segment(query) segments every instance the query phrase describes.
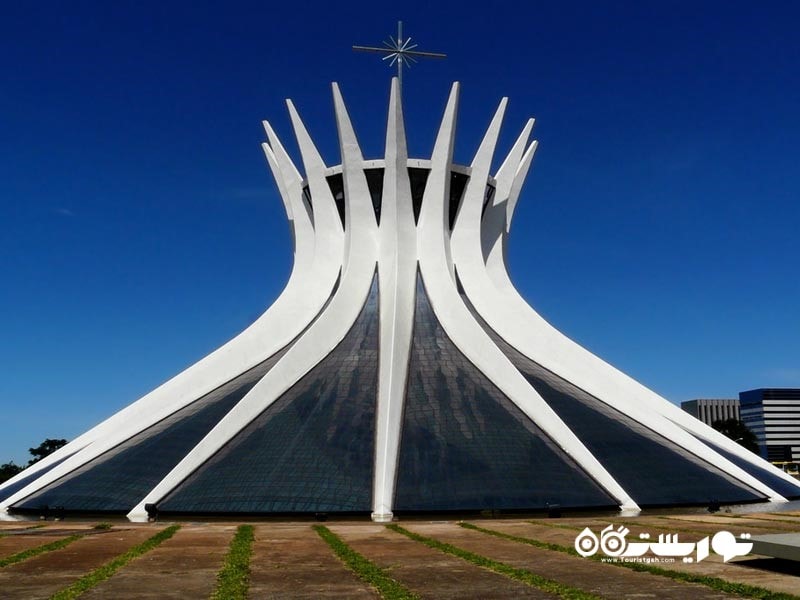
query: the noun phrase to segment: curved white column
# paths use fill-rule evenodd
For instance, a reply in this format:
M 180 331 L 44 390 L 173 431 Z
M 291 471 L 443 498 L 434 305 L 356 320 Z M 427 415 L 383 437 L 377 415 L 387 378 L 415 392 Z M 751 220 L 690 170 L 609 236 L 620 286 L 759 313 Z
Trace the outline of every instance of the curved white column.
M 498 287 L 512 286 L 505 267 L 509 219 L 520 193 L 524 181 L 532 162 L 538 144 L 535 140 L 526 148 L 527 142 L 535 120 L 530 118 L 495 177 L 496 187 L 492 203 L 485 211 L 481 231 L 481 245 L 487 272 Z
M 341 283 L 325 309 L 276 364 L 250 391 L 127 515 L 134 521 L 146 517 L 145 505 L 159 502 L 173 489 L 210 458 L 231 439 L 287 391 L 333 350 L 345 337 L 360 313 L 370 290 L 378 258 L 377 225 L 363 169 L 363 158 L 338 86 L 334 83 L 333 91 L 343 168 L 345 192 L 345 257 Z
M 290 278 L 282 293 L 263 315 L 244 331 L 224 345 L 165 383 L 9 481 L 7 485 L 42 470 L 67 456 L 66 460 L 0 503 L 0 509 L 10 506 L 53 482 L 259 364 L 291 343 L 318 314 L 329 297 L 339 273 L 343 248 L 343 233 L 333 227 L 316 234 L 302 196 L 302 179 L 275 135 L 267 123 L 266 128 L 274 147 L 264 146 L 265 155 L 275 178 L 291 224 L 295 245 L 295 260 Z
M 506 267 L 505 244 L 516 204 L 530 164 L 526 165 L 524 157 L 516 174 L 507 205 L 507 222 L 503 253 L 498 255 L 497 269 L 502 275 L 492 280 L 504 281 L 498 288 L 519 306 L 524 305 L 540 331 L 548 332 L 551 338 L 559 341 L 560 351 L 554 349 L 555 356 L 563 356 L 561 363 L 568 363 L 571 355 L 578 358 L 570 373 L 576 377 L 586 376 L 587 385 L 591 374 L 596 374 L 598 386 L 606 385 L 612 389 L 616 389 L 621 396 L 629 398 L 629 403 L 662 415 L 691 434 L 718 446 L 750 464 L 769 471 L 800 490 L 800 482 L 694 417 L 634 379 L 590 352 L 563 334 L 544 319 L 523 299 L 511 282 Z M 782 502 L 786 499 L 774 492 L 769 497 L 771 501 Z M 584 368 L 591 365 L 591 373 L 587 373 Z M 761 491 L 768 493 L 769 487 L 762 487 Z
M 316 245 L 324 250 L 315 254 L 315 259 L 326 265 L 322 270 L 326 273 L 334 273 L 339 276 L 344 257 L 344 231 L 333 196 L 325 178 L 327 168 L 292 102 L 287 100 L 287 106 L 300 151 L 312 200 Z
M 741 482 L 764 494 L 773 501 L 785 501 L 781 495 L 709 447 L 664 416 L 666 412 L 681 412 L 682 421 L 696 420 L 590 353 L 548 324 L 519 295 L 510 283 L 502 256 L 494 245 L 494 277 L 481 251 L 481 241 L 497 237 L 499 216 L 496 211 L 481 219 L 481 199 L 473 194 L 465 196 L 453 234 L 453 255 L 461 282 L 470 301 L 487 324 L 507 342 L 521 353 L 612 407 L 668 439 L 692 454 L 721 469 Z M 513 210 L 528 165 L 523 162 L 508 193 L 507 210 Z M 498 173 L 498 187 L 502 178 L 504 186 L 507 180 Z M 746 457 L 755 465 L 757 457 Z M 503 204 L 504 198 L 496 198 L 498 204 Z M 505 232 L 500 234 L 501 244 Z
M 458 92 L 458 84 L 454 84 L 435 144 L 418 224 L 418 251 L 421 273 L 432 308 L 447 335 L 457 348 L 548 436 L 626 510 L 637 510 L 638 506 L 621 486 L 596 459 L 530 385 L 492 341 L 471 314 L 461 299 L 450 274 L 452 266 L 448 264 L 447 211 Z M 479 174 L 488 171 L 504 107 L 503 102 L 480 147 L 465 194 L 478 196 L 481 203 L 485 193 L 486 176 L 480 178 Z
M 506 251 L 508 234 L 516 205 L 529 168 L 536 145 L 535 140 L 529 148 L 516 171 L 506 204 L 506 225 L 501 235 L 501 252 L 496 252 L 497 245 L 486 259 L 487 271 L 500 292 L 506 295 L 519 306 L 525 306 L 538 330 L 550 334 L 550 339 L 558 342 L 561 347 L 562 363 L 567 363 L 571 354 L 581 357 L 591 364 L 596 374 L 604 373 L 607 384 L 623 396 L 629 395 L 632 403 L 644 406 L 648 410 L 662 415 L 694 435 L 718 446 L 753 465 L 771 472 L 800 490 L 800 482 L 775 467 L 694 417 L 632 378 L 590 352 L 560 332 L 537 313 L 518 292 L 510 280 L 506 265 Z M 493 231 L 497 230 L 495 223 L 485 220 L 484 227 Z M 775 494 L 770 496 L 771 501 L 781 502 L 785 500 L 781 495 Z M 581 376 L 582 367 L 578 363 L 574 375 Z M 587 391 L 588 382 L 580 386 Z M 517 348 L 531 359 L 532 356 Z M 484 233 L 488 238 L 494 234 Z M 555 348 L 551 348 L 552 352 L 558 353 Z M 562 372 L 562 376 L 572 377 Z M 546 343 L 541 350 L 547 349 Z M 541 364 L 540 359 L 533 359 Z
M 379 231 L 379 256 L 378 271 L 379 279 L 380 335 L 375 464 L 373 491 L 373 520 L 380 522 L 391 521 L 403 410 L 413 330 L 417 262 L 416 257 L 416 233 L 408 169 L 408 159 L 398 78 L 392 79 L 385 152 L 385 164 L 381 216 Z
M 291 272 L 296 281 L 302 281 L 302 277 L 312 272 L 315 253 L 315 247 L 314 230 L 310 210 L 305 204 L 302 193 L 302 178 L 266 120 L 263 124 L 271 144 L 263 143 L 262 148 L 268 163 L 273 173 L 280 173 L 281 177 L 276 179 L 284 187 L 280 194 L 292 199 L 287 208 L 287 214 L 291 214 L 290 220 L 292 237 L 294 241 L 294 262 L 298 267 Z

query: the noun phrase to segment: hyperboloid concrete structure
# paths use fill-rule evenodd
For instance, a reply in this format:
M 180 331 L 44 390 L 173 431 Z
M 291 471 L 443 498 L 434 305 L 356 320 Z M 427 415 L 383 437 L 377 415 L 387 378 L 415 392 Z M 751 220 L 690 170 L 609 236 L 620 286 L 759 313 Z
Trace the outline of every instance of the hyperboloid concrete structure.
M 459 86 L 452 87 L 430 159 L 409 159 L 397 79 L 392 82 L 384 159 L 364 160 L 337 85 L 333 94 L 342 165 L 326 167 L 292 103 L 288 104 L 305 174 L 301 174 L 268 124 L 264 150 L 291 222 L 295 245 L 294 270 L 281 296 L 253 325 L 216 351 L 0 487 L 0 511 L 34 513 L 57 506 L 67 512 L 118 512 L 139 520 L 151 514 L 206 514 L 362 513 L 380 521 L 415 512 L 617 507 L 631 512 L 649 506 L 740 503 L 800 497 L 798 482 L 571 341 L 539 316 L 513 288 L 505 266 L 505 249 L 512 216 L 537 145 L 528 141 L 533 121 L 527 123 L 496 174 L 489 173 L 507 100 L 503 99 L 469 167 L 452 163 Z

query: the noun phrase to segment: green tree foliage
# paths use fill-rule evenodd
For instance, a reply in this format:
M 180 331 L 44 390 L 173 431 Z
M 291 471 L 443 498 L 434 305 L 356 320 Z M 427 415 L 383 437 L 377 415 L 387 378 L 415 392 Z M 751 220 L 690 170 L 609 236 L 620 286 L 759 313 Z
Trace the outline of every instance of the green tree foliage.
M 51 439 L 47 438 L 40 445 L 34 448 L 29 448 L 29 452 L 33 458 L 29 460 L 27 465 L 18 465 L 11 461 L 0 465 L 0 484 L 12 478 L 28 466 L 32 465 L 67 444 L 67 440 L 63 439 Z
M 67 444 L 67 440 L 63 439 L 51 439 L 47 438 L 37 448 L 29 448 L 29 452 L 33 457 L 28 463 L 29 466 L 46 457 Z
M 712 427 L 723 434 L 754 453 L 759 454 L 759 450 L 756 436 L 743 422 L 734 418 L 719 420 L 712 422 Z
M 13 477 L 23 469 L 23 467 L 15 464 L 13 461 L 0 465 L 0 483 L 2 483 Z

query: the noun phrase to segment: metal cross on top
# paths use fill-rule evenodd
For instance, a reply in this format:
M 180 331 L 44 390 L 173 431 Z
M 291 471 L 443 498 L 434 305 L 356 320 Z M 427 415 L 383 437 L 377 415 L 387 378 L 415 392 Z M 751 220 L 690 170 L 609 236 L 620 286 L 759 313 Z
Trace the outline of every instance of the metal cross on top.
M 389 60 L 390 67 L 397 63 L 398 75 L 398 83 L 402 88 L 402 72 L 404 63 L 410 68 L 411 64 L 417 62 L 417 58 L 446 58 L 444 53 L 426 52 L 414 50 L 418 44 L 411 44 L 411 36 L 403 40 L 402 21 L 398 21 L 398 27 L 397 40 L 390 36 L 390 41 L 383 41 L 384 47 L 371 47 L 354 45 L 352 48 L 357 51 L 374 52 L 386 55 L 381 60 Z

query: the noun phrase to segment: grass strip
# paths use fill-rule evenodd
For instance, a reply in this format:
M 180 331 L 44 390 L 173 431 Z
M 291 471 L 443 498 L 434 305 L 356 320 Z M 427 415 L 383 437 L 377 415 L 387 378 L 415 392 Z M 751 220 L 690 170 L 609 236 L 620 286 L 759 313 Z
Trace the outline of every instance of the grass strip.
M 211 600 L 244 600 L 247 596 L 250 572 L 249 566 L 252 553 L 252 546 L 254 539 L 254 527 L 250 525 L 240 525 L 230 544 L 229 550 L 217 575 L 217 587 L 211 596 Z
M 728 514 L 723 515 L 709 514 L 709 521 L 703 521 L 680 519 L 675 519 L 668 516 L 658 516 L 657 518 L 669 521 L 672 523 L 700 523 L 700 524 L 717 526 L 721 528 L 729 527 L 730 528 L 734 526 L 739 527 L 744 527 L 746 523 L 738 524 L 729 523 L 719 520 L 721 518 L 727 518 L 744 519 L 745 517 Z M 771 527 L 751 522 L 750 526 L 757 529 L 762 529 L 774 531 L 786 531 L 786 529 L 779 526 L 775 527 Z M 746 517 L 746 519 L 758 519 L 754 517 Z M 670 528 L 670 530 L 681 531 L 678 529 L 674 528 Z M 707 531 L 704 535 L 708 535 Z
M 718 591 L 730 593 L 749 598 L 761 600 L 800 600 L 800 596 L 780 592 L 776 592 L 763 588 L 746 584 L 732 582 L 716 577 L 707 576 L 672 570 L 641 563 L 605 562 L 598 556 L 592 556 L 584 559 L 642 572 L 664 577 L 683 582 L 700 584 Z M 549 550 L 562 552 L 578 557 L 580 556 L 574 548 L 524 537 L 515 536 L 501 532 L 480 527 L 473 524 L 464 522 L 459 523 L 462 527 L 505 539 Z
M 27 531 L 37 529 L 44 527 L 45 527 L 45 524 L 37 524 L 35 525 L 23 528 L 22 531 Z M 0 532 L 0 538 L 2 538 L 6 537 L 11 534 L 9 534 Z
M 71 600 L 78 597 L 84 593 L 110 577 L 118 570 L 134 559 L 152 550 L 171 537 L 180 529 L 180 525 L 172 525 L 152 536 L 143 542 L 137 545 L 81 578 L 71 585 L 51 595 L 50 600 Z
M 552 522 L 546 521 L 548 522 L 532 519 L 527 522 L 536 525 L 541 525 L 553 528 L 558 528 L 562 529 L 579 531 L 583 529 L 583 527 Z
M 419 597 L 397 581 L 387 575 L 385 571 L 346 544 L 342 539 L 325 526 L 321 525 L 314 525 L 313 528 L 317 533 L 331 548 L 334 552 L 344 563 L 350 569 L 361 579 L 376 589 L 381 597 L 388 600 L 395 600 L 418 599 Z
M 772 522 L 789 523 L 800 527 L 800 520 L 795 519 L 775 518 L 770 518 L 758 517 L 746 515 L 737 515 L 737 517 L 749 520 L 757 520 L 767 522 Z M 785 531 L 785 527 L 780 530 Z M 774 514 L 772 513 L 766 513 L 769 514 Z
M 600 596 L 558 582 L 544 577 L 528 570 L 515 567 L 508 564 L 485 557 L 444 542 L 409 531 L 396 524 L 388 524 L 387 528 L 404 535 L 431 548 L 453 555 L 476 565 L 490 570 L 507 577 L 556 595 L 562 598 L 573 600 L 598 600 Z
M 82 535 L 73 535 L 68 537 L 35 547 L 9 556 L 5 558 L 0 559 L 0 568 L 2 568 L 28 559 L 38 555 L 60 549 L 83 537 Z
M 643 528 L 658 529 L 669 531 L 670 533 L 679 532 L 699 535 L 704 536 L 709 535 L 708 531 L 696 529 L 677 527 L 670 527 L 648 523 L 634 524 Z M 529 523 L 536 525 L 540 525 L 552 528 L 558 528 L 575 531 L 582 531 L 584 527 L 571 525 L 560 524 L 548 521 L 534 520 L 528 520 Z M 662 519 L 668 519 L 668 517 L 655 517 Z M 631 524 L 626 522 L 626 526 Z
M 542 549 L 554 551 L 565 552 L 579 557 L 579 554 L 572 548 L 549 542 L 542 541 L 531 538 L 516 536 L 478 526 L 468 522 L 459 522 L 458 525 L 463 528 L 476 531 L 497 537 L 529 545 Z

